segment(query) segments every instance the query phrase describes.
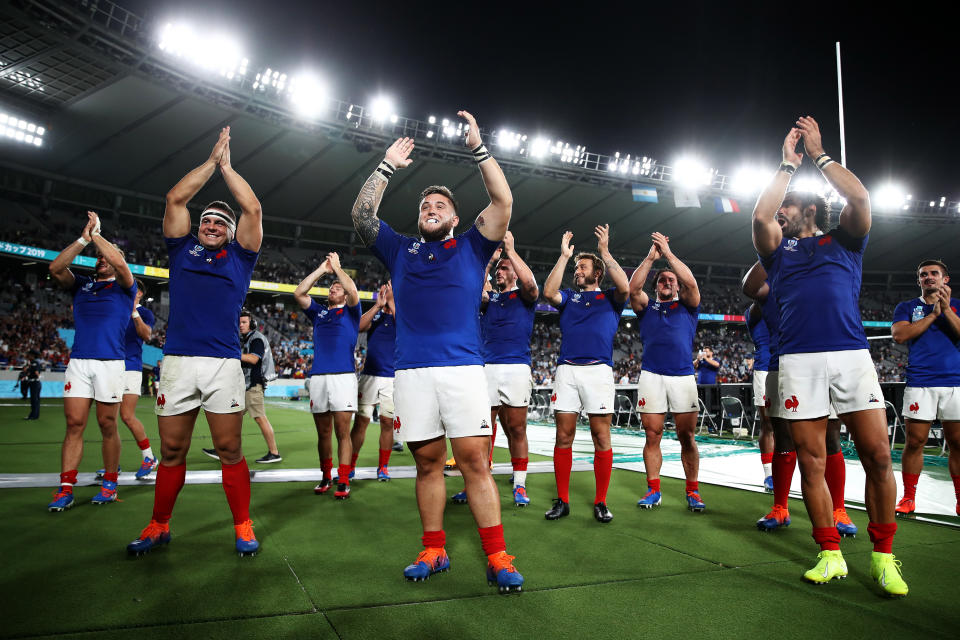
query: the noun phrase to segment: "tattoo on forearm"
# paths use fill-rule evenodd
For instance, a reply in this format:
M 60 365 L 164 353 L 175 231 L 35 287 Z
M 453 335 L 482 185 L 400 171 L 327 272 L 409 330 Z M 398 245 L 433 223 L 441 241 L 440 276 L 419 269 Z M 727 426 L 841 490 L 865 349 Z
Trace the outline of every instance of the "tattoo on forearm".
M 350 213 L 356 230 L 365 246 L 371 246 L 376 240 L 379 229 L 379 219 L 376 214 L 378 208 L 387 183 L 376 171 L 365 182 Z

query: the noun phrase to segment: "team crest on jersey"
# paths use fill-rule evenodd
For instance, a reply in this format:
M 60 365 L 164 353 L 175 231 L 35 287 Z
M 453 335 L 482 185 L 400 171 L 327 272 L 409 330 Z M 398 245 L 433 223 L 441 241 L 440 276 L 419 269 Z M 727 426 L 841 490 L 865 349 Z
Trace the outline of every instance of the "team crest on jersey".
M 457 246 L 457 242 L 455 238 L 452 238 L 448 240 L 442 245 L 444 249 L 449 249 L 454 248 Z
M 784 248 L 785 251 L 797 252 L 797 247 L 798 241 L 795 237 L 788 240 L 786 245 Z
M 508 297 L 508 299 L 515 299 L 517 298 L 517 294 L 516 292 L 512 292 Z
M 415 242 L 408 248 L 408 252 L 412 254 L 418 254 L 421 245 L 419 242 Z
M 324 316 L 325 318 L 328 313 L 328 309 L 324 309 L 320 311 L 319 317 L 323 318 Z
M 203 251 L 203 249 L 202 245 L 197 244 L 191 249 L 189 251 L 190 254 L 196 257 L 199 257 Z
M 581 294 L 579 293 L 575 293 L 572 297 L 572 301 L 575 302 L 579 302 L 581 298 Z
M 652 305 L 652 309 L 656 311 L 660 310 L 660 301 L 656 302 Z
M 88 282 L 83 286 L 83 290 L 89 292 L 93 287 L 93 282 Z
M 490 299 L 493 303 L 499 301 L 500 294 L 501 293 L 497 292 L 492 294 Z

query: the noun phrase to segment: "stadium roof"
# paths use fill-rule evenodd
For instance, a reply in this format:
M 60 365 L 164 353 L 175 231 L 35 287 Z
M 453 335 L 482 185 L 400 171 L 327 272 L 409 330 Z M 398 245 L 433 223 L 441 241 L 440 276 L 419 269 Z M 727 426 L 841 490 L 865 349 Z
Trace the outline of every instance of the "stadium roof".
M 271 101 L 166 59 L 146 41 L 136 17 L 106 2 L 83 13 L 83 3 L 18 0 L 0 7 L 0 85 L 4 110 L 47 127 L 43 147 L 5 143 L 0 165 L 5 173 L 29 174 L 51 179 L 54 192 L 68 185 L 117 194 L 120 211 L 142 212 L 136 201 L 161 202 L 164 193 L 185 173 L 205 159 L 221 126 L 232 126 L 232 163 L 249 181 L 263 203 L 268 234 L 279 237 L 349 238 L 350 209 L 363 180 L 372 172 L 398 127 L 362 128 L 342 117 L 306 123 Z M 651 231 L 668 234 L 677 254 L 688 261 L 745 265 L 756 259 L 750 240 L 749 211 L 753 202 L 741 202 L 741 213 L 716 214 L 713 197 L 728 194 L 701 190 L 702 207 L 676 208 L 669 185 L 658 185 L 659 203 L 634 202 L 630 177 L 551 163 L 539 163 L 498 155 L 510 180 L 515 202 L 512 228 L 521 247 L 557 248 L 563 230 L 572 229 L 579 250 L 595 246 L 591 229 L 597 224 L 610 223 L 614 255 L 635 257 L 646 253 Z M 418 192 L 430 183 L 451 186 L 460 201 L 464 226 L 488 202 L 478 171 L 462 148 L 418 135 L 414 165 L 393 177 L 380 215 L 402 232 L 414 233 Z M 945 234 L 944 224 L 958 218 L 903 214 L 876 217 L 864 267 L 872 271 L 911 271 L 920 258 L 938 257 L 953 265 L 959 262 L 952 226 Z M 195 198 L 198 203 L 229 196 L 216 178 Z M 398 130 L 418 134 L 421 123 L 404 121 Z

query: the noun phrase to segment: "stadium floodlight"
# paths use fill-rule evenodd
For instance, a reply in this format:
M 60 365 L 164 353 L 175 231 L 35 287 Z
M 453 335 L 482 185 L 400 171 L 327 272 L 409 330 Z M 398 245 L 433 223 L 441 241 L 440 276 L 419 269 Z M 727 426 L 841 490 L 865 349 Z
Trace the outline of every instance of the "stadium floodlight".
M 238 75 L 245 74 L 248 60 L 242 53 L 242 49 L 236 39 L 224 34 L 216 34 L 198 33 L 189 25 L 181 23 L 167 23 L 162 30 L 158 48 L 170 54 L 184 59 L 200 67 L 231 79 Z
M 877 210 L 883 210 L 890 211 L 906 207 L 906 203 L 910 198 L 899 185 L 891 183 L 882 186 L 875 191 L 871 199 Z
M 551 145 L 551 141 L 543 137 L 537 137 L 532 142 L 530 146 L 530 151 L 529 155 L 534 158 L 541 158 L 547 155 L 550 150 Z
M 693 157 L 682 157 L 674 163 L 672 181 L 683 187 L 690 188 L 694 188 L 711 185 L 716 171 L 709 168 L 699 160 Z
M 505 150 L 510 151 L 518 149 L 522 140 L 522 136 L 520 134 L 504 129 L 500 129 L 496 134 L 496 142 L 498 146 Z
M 0 135 L 8 139 L 28 145 L 39 147 L 43 146 L 43 137 L 46 131 L 44 127 L 10 114 L 4 112 L 0 112 Z
M 807 193 L 812 193 L 822 195 L 826 195 L 829 189 L 827 183 L 820 179 L 807 176 L 803 176 L 792 181 L 790 190 Z
M 392 100 L 384 96 L 378 96 L 372 100 L 369 110 L 371 116 L 374 121 L 381 122 L 388 118 L 395 111 Z
M 738 169 L 734 174 L 730 184 L 730 188 L 734 193 L 744 195 L 749 195 L 757 193 L 770 181 L 770 171 L 762 170 L 754 166 L 746 166 Z
M 434 136 L 434 132 L 431 130 L 429 131 L 427 131 L 426 136 L 427 138 L 431 138 Z
M 436 117 L 432 115 L 430 115 L 428 119 L 428 123 L 431 124 L 435 124 L 436 122 Z
M 305 117 L 314 117 L 325 110 L 328 104 L 330 94 L 326 84 L 313 74 L 309 72 L 303 72 L 293 78 L 290 82 L 289 94 L 291 102 L 298 113 Z

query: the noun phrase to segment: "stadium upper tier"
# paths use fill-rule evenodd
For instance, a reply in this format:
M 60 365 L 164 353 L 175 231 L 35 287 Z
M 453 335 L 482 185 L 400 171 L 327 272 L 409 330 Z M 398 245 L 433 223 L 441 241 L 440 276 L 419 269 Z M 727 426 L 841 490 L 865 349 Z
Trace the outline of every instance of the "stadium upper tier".
M 442 113 L 435 123 L 404 118 L 375 119 L 356 105 L 341 105 L 312 119 L 299 118 L 285 98 L 215 74 L 210 75 L 162 51 L 139 18 L 112 4 L 21 0 L 0 6 L 0 31 L 10 44 L 0 54 L 4 67 L 0 88 L 10 99 L 9 114 L 44 128 L 42 147 L 5 141 L 0 166 L 0 193 L 47 208 L 95 209 L 116 230 L 145 221 L 156 225 L 162 216 L 165 193 L 189 170 L 205 159 L 220 127 L 231 125 L 233 163 L 252 185 L 263 205 L 266 237 L 312 249 L 335 245 L 343 254 L 364 253 L 352 229 L 349 212 L 363 180 L 377 165 L 388 142 L 401 134 L 415 137 L 414 165 L 393 177 L 380 210 L 380 217 L 405 234 L 414 232 L 418 192 L 430 183 L 450 185 L 460 200 L 462 230 L 488 201 L 469 152 L 443 135 Z M 748 220 L 753 197 L 742 198 L 738 213 L 716 213 L 715 197 L 738 197 L 713 181 L 698 188 L 700 206 L 675 206 L 672 181 L 658 175 L 609 170 L 614 158 L 589 164 L 563 160 L 562 154 L 547 154 L 539 160 L 520 153 L 524 146 L 501 143 L 494 136 L 489 147 L 504 167 L 515 197 L 511 226 L 520 249 L 533 253 L 533 261 L 553 262 L 563 230 L 570 229 L 579 250 L 594 247 L 593 226 L 611 224 L 611 249 L 629 265 L 645 255 L 653 230 L 669 235 L 675 252 L 685 260 L 705 264 L 745 266 L 755 261 Z M 956 204 L 936 201 L 919 209 L 883 211 L 878 205 L 865 261 L 866 271 L 911 272 L 922 257 L 939 257 L 949 264 L 957 263 L 958 249 L 942 225 L 958 221 Z M 197 206 L 229 195 L 217 177 L 193 199 Z M 631 186 L 638 182 L 658 189 L 658 202 L 635 201 Z M 367 114 L 347 119 L 349 113 Z

